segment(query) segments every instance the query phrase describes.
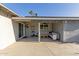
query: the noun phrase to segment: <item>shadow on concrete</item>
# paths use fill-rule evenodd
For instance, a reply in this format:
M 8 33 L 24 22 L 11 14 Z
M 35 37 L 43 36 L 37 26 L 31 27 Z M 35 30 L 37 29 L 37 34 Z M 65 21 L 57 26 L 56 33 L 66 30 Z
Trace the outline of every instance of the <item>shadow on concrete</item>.
M 16 41 L 18 42 L 39 42 L 37 37 L 33 38 L 33 37 L 29 38 L 23 38 L 19 40 Z M 53 40 L 49 38 L 41 38 L 40 42 L 60 42 L 59 40 Z M 63 42 L 61 42 L 61 43 L 62 43 Z

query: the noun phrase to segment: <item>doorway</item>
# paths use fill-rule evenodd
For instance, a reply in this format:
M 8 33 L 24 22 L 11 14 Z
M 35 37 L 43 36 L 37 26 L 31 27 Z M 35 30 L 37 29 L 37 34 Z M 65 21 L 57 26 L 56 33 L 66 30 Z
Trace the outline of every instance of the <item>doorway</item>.
M 23 36 L 23 24 L 19 23 L 19 38 Z

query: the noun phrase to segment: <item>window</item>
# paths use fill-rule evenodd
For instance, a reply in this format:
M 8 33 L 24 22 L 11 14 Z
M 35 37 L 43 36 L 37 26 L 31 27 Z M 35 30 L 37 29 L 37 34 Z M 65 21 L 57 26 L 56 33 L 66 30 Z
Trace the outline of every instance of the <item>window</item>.
M 44 23 L 40 25 L 40 27 L 41 29 L 48 28 L 48 24 L 46 23 Z

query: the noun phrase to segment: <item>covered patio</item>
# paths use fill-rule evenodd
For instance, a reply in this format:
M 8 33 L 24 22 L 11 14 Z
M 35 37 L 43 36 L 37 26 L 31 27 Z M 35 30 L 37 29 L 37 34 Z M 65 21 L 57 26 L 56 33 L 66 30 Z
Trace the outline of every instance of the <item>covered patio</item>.
M 53 32 L 51 31 L 55 32 L 60 35 L 59 40 L 58 38 L 59 41 L 62 40 L 63 36 L 62 37 L 63 32 L 62 34 L 63 30 L 63 21 L 62 20 L 58 20 L 60 21 L 53 19 L 55 20 L 53 20 L 49 18 L 50 19 L 44 18 L 46 19 L 42 18 L 38 18 L 40 17 L 36 18 L 32 17 L 33 18 L 29 17 L 31 18 L 27 17 L 23 18 L 25 17 L 21 18 L 23 17 L 15 17 L 11 18 L 14 19 L 12 20 L 19 24 L 19 29 L 18 27 L 19 30 L 18 31 L 19 39 L 26 39 L 27 43 L 29 41 L 34 41 L 32 40 L 40 42 L 41 41 L 42 42 L 43 41 L 44 42 L 49 41 L 47 42 L 51 42 L 54 40 L 50 38 L 49 37 L 49 32 Z M 16 29 L 15 28 L 15 30 L 16 30 Z M 15 35 L 16 35 L 16 34 L 15 33 Z

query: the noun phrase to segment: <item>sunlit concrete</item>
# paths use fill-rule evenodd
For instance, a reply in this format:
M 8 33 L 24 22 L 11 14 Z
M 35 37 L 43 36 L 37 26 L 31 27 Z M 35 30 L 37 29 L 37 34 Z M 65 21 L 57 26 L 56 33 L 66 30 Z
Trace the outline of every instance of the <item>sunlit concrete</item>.
M 29 41 L 28 43 L 26 39 L 21 39 L 23 40 L 20 40 L 15 43 L 7 48 L 3 50 L 0 50 L 0 55 L 3 56 L 1 55 L 9 56 L 7 55 L 12 56 L 59 56 L 66 55 L 64 56 L 71 55 L 79 55 L 79 44 L 77 43 L 62 43 L 57 41 L 47 42 L 43 42 L 44 40 L 43 38 L 43 41 L 39 43 L 40 42 L 34 42 L 30 41 L 32 42 Z

